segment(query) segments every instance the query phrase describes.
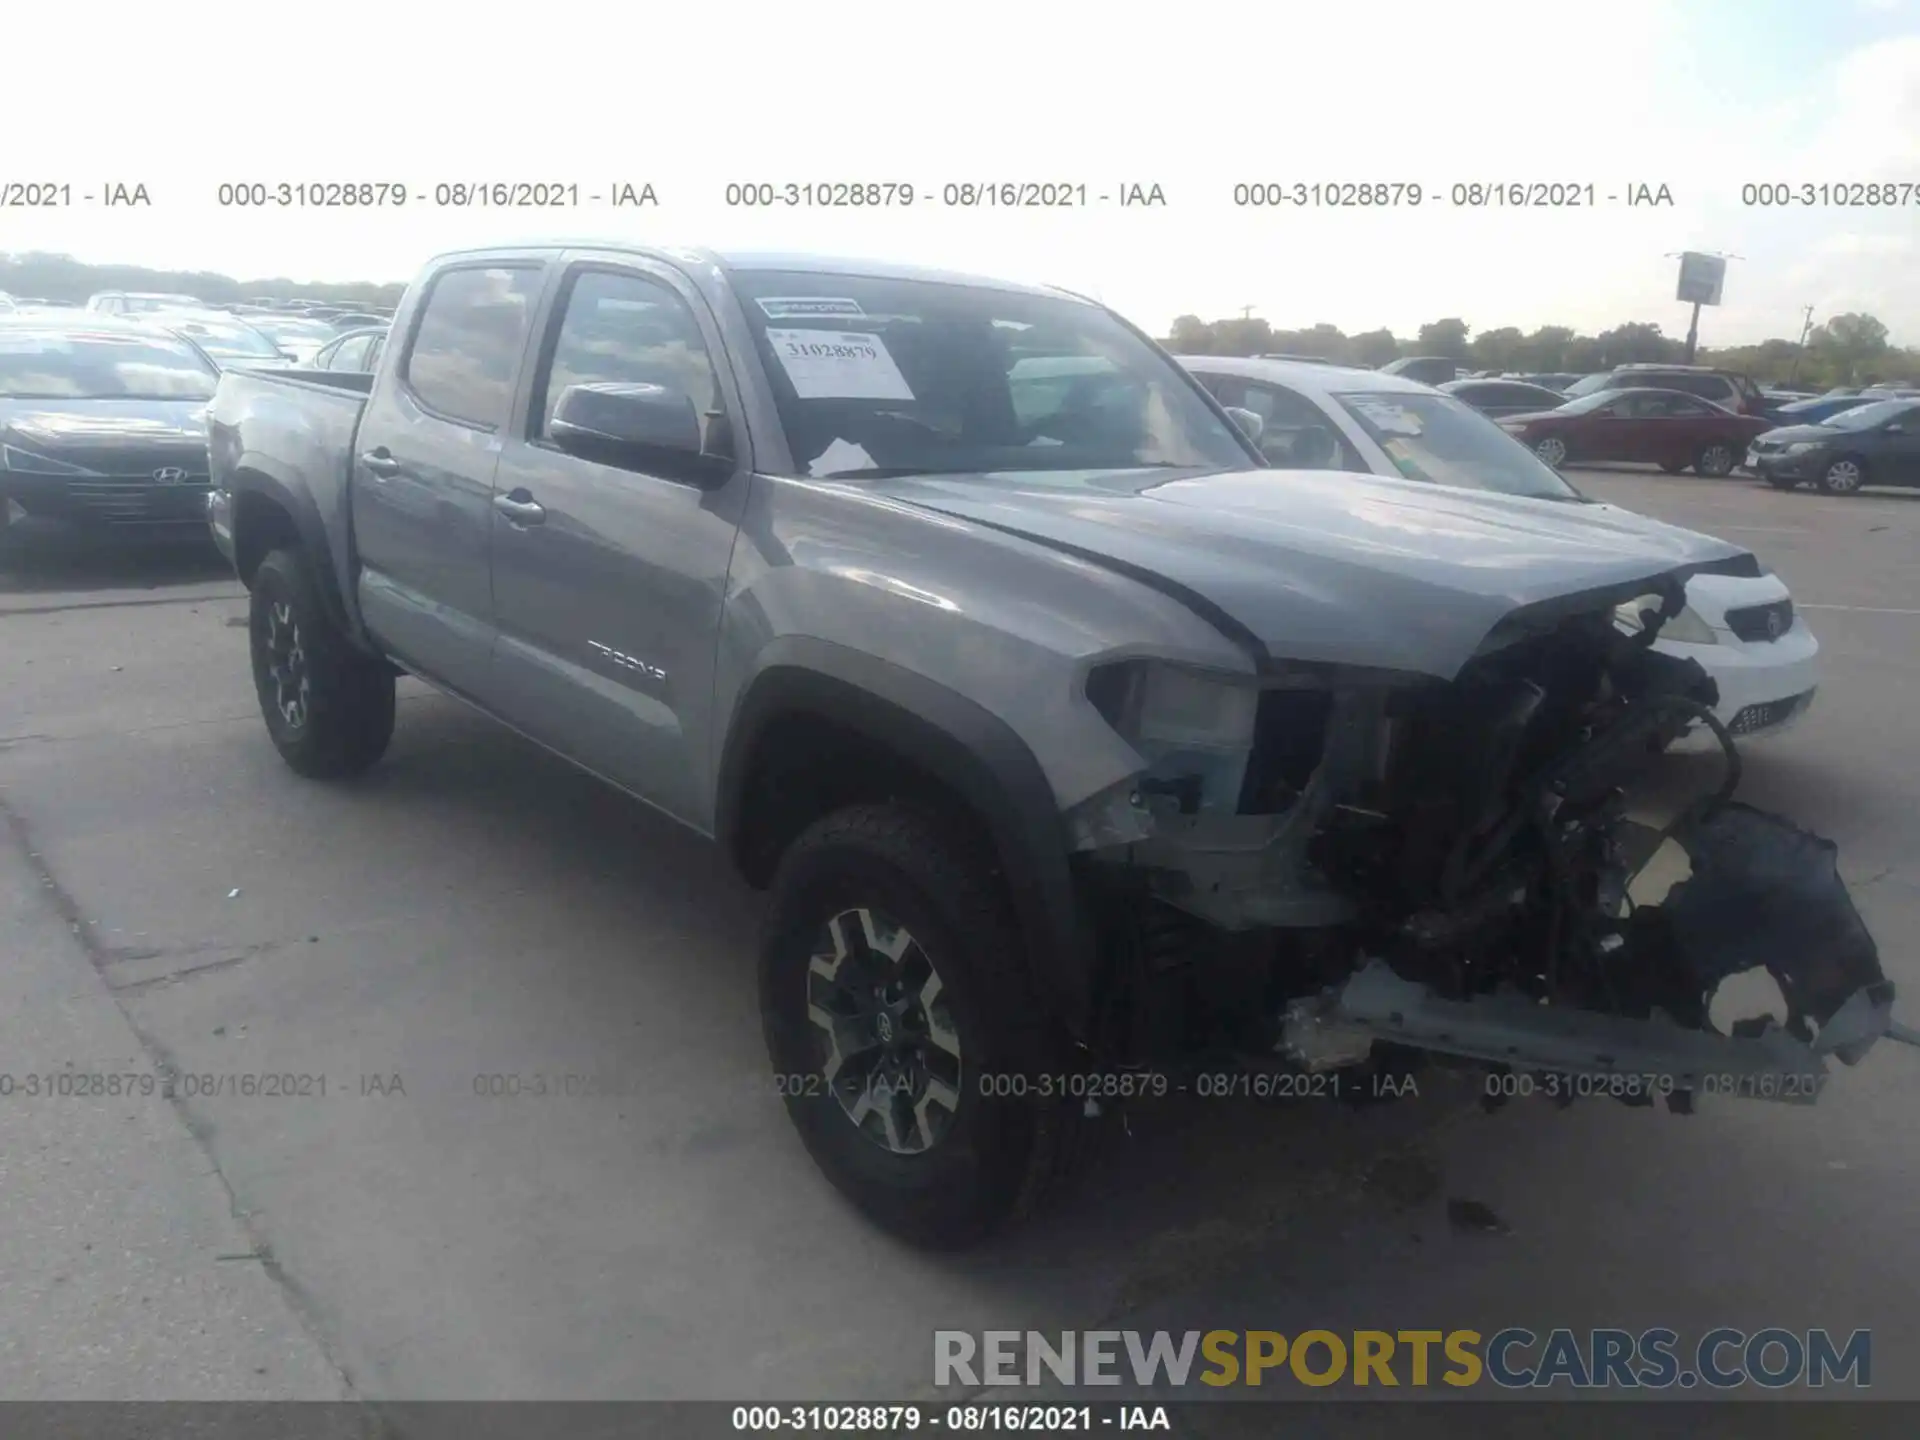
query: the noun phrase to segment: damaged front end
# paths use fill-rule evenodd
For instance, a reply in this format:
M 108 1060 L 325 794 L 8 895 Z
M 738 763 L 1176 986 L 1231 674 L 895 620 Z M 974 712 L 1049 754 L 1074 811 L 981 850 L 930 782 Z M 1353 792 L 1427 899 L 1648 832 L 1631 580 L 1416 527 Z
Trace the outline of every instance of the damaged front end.
M 1733 801 L 1741 766 L 1732 738 L 1713 714 L 1714 684 L 1700 667 L 1649 648 L 1685 598 L 1676 579 L 1641 597 L 1598 595 L 1511 615 L 1453 680 L 1274 662 L 1243 678 L 1128 660 L 1093 671 L 1087 696 L 1145 762 L 1137 775 L 1075 808 L 1067 818 L 1105 929 L 1109 1003 L 1101 1044 L 1139 1064 L 1221 1054 L 1318 1071 L 1365 1064 L 1383 1046 L 1518 1072 L 1583 1078 L 1562 1090 L 1689 1107 L 1694 1094 L 1724 1093 L 1790 1101 L 1816 1100 L 1831 1057 L 1851 1066 L 1883 1035 L 1912 1039 L 1892 1018 L 1893 988 L 1837 868 L 1835 846 L 1779 818 Z M 1660 752 L 1696 724 L 1718 736 L 1726 765 L 1719 786 L 1659 823 L 1638 812 L 1638 788 Z M 1761 980 L 1763 1009 L 1739 1015 L 1736 992 Z

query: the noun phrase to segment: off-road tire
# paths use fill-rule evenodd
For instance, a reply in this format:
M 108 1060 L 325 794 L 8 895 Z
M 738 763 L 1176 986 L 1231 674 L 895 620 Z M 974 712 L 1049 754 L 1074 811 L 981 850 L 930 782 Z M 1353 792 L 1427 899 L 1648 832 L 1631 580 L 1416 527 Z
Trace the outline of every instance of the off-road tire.
M 1079 1104 L 1058 1094 L 1065 1047 L 1035 988 L 1006 892 L 991 860 L 956 824 L 892 804 L 862 804 L 838 811 L 814 823 L 787 849 L 776 871 L 758 971 L 765 1040 L 788 1112 L 815 1164 L 852 1203 L 880 1226 L 918 1246 L 949 1251 L 976 1243 L 1004 1224 L 1032 1213 L 1070 1170 L 1084 1126 Z M 912 936 L 943 984 L 944 1003 L 960 1049 L 959 1099 L 943 1136 L 916 1154 L 900 1154 L 863 1132 L 822 1077 L 824 1033 L 810 1018 L 810 963 L 832 917 L 857 909 L 884 912 Z M 1051 1075 L 1053 1095 L 1041 1097 Z
M 253 674 L 263 717 L 275 748 L 294 772 L 313 779 L 345 779 L 361 774 L 383 757 L 395 724 L 395 686 L 392 671 L 380 661 L 355 649 L 324 608 L 309 558 L 299 549 L 278 549 L 263 558 L 250 585 L 249 639 Z M 289 688 L 276 676 L 274 646 L 292 625 L 305 682 L 300 718 L 289 717 L 281 703 Z

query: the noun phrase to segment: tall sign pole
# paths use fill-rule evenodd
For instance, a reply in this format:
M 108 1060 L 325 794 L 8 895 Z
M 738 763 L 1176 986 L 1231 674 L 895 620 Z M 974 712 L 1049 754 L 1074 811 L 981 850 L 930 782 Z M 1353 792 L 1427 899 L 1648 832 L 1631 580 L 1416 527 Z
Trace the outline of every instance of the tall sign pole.
M 1689 330 L 1685 346 L 1685 363 L 1693 364 L 1697 352 L 1700 311 L 1703 305 L 1717 306 L 1721 303 L 1727 255 L 1702 252 L 1685 252 L 1680 255 L 1680 268 L 1676 298 L 1692 306 Z

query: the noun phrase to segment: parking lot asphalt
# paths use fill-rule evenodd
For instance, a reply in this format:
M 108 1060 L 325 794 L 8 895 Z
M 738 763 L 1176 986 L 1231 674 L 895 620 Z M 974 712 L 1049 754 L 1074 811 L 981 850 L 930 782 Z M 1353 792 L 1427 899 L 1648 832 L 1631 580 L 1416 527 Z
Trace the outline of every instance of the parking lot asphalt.
M 1873 1330 L 1875 1397 L 1920 1397 L 1920 1252 L 1910 1211 L 1920 1173 L 1920 1053 L 1884 1045 L 1809 1108 L 1717 1100 L 1684 1118 L 1589 1100 L 1564 1111 L 1531 1101 L 1483 1114 L 1466 1080 L 1422 1077 L 1420 1098 L 1356 1111 L 1330 1102 L 1185 1101 L 1138 1109 L 1105 1128 L 1081 1178 L 1044 1219 L 967 1256 L 927 1257 L 878 1234 L 842 1204 L 805 1158 L 767 1078 L 751 977 L 758 904 L 707 846 L 474 714 L 408 680 L 393 751 L 363 782 L 322 788 L 293 777 L 267 744 L 245 667 L 244 594 L 208 553 L 188 548 L 95 549 L 17 532 L 0 555 L 0 870 L 12 903 L 5 1069 L 176 1070 L 199 1092 L 165 1100 L 0 1099 L 0 1207 L 43 1215 L 61 1274 L 134 1305 L 216 1292 L 253 1344 L 243 1365 L 154 1370 L 106 1320 L 112 1304 L 55 1305 L 46 1286 L 0 1286 L 0 1380 L 10 1398 L 95 1393 L 120 1362 L 119 1394 L 343 1393 L 392 1398 L 902 1398 L 928 1392 L 935 1330 L 1672 1327 Z M 1848 500 L 1622 469 L 1573 476 L 1595 495 L 1749 545 L 1785 577 L 1823 644 L 1823 690 L 1799 729 L 1748 749 L 1743 796 L 1830 836 L 1891 974 L 1920 1006 L 1920 782 L 1906 745 L 1920 709 L 1920 495 L 1876 492 Z M 1712 783 L 1712 757 L 1673 757 L 1657 781 L 1674 794 Z M 1447 1202 L 1464 1198 L 1498 1228 L 1452 1226 Z

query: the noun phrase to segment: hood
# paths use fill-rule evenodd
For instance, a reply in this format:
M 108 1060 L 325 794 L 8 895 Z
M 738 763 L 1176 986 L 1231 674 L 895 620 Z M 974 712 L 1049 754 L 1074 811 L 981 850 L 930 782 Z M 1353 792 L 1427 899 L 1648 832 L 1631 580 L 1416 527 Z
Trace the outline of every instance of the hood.
M 190 467 L 204 472 L 207 440 L 206 415 L 208 400 L 0 400 L 0 439 L 17 448 L 103 473 L 113 473 L 127 461 L 159 454 L 165 457 L 199 456 L 200 464 Z
M 1839 439 L 1842 432 L 1830 427 L 1814 424 L 1796 424 L 1765 430 L 1757 439 L 1771 443 L 1786 444 L 1809 441 L 1827 441 Z
M 917 477 L 876 482 L 876 489 L 899 501 L 1003 530 L 1106 565 L 1175 595 L 1251 650 L 1255 657 L 1366 666 L 1452 679 L 1499 623 L 1524 608 L 1567 602 L 1598 607 L 1643 593 L 1638 587 L 1667 574 L 1753 558 L 1734 545 L 1605 507 L 1526 499 L 1345 472 L 1255 470 L 1209 474 L 1126 471 Z

